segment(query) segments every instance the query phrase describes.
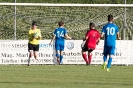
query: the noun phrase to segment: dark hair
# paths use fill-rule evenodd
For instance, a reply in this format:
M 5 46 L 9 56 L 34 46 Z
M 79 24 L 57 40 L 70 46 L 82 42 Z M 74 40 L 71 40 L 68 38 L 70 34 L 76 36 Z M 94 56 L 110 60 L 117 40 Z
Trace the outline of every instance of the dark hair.
M 37 22 L 33 21 L 32 24 L 32 26 L 36 25 L 37 27 Z
M 95 27 L 95 24 L 91 22 L 89 25 L 89 27 Z
M 58 24 L 59 26 L 63 26 L 64 24 L 63 20 L 62 22 L 61 20 Z
M 112 21 L 113 19 L 113 15 L 109 14 L 111 15 L 108 15 L 108 21 Z

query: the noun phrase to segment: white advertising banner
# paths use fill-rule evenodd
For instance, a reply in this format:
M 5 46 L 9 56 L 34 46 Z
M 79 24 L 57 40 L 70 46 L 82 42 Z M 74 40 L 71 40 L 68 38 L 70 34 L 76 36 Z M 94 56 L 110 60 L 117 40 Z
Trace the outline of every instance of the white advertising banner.
M 29 54 L 28 51 L 28 40 L 0 40 L 0 64 L 25 64 L 29 63 L 27 62 Z M 65 48 L 63 57 L 63 64 L 85 64 L 85 62 L 83 58 L 82 57 L 81 50 L 81 46 L 82 40 L 66 40 L 65 44 Z M 133 45 L 133 41 L 117 40 L 116 53 L 113 59 L 113 60 L 112 64 L 125 65 L 132 65 L 133 63 L 133 53 L 132 55 L 133 49 L 132 51 Z M 40 49 L 38 53 L 39 56 L 37 61 L 36 59 L 35 61 L 34 56 L 31 60 L 31 64 L 55 64 L 57 63 L 55 55 L 54 44 L 50 45 L 49 44 L 50 40 L 41 40 L 39 45 Z M 102 39 L 99 44 L 100 45 L 97 45 L 95 50 L 91 53 L 93 53 L 92 60 L 92 64 L 102 64 L 103 62 L 103 56 L 102 54 L 103 50 L 104 42 Z

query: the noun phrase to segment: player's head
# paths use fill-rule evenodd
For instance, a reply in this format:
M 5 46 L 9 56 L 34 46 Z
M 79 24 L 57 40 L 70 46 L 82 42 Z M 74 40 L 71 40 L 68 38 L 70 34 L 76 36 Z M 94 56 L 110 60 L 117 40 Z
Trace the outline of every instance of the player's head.
M 32 26 L 37 26 L 37 22 L 33 21 L 32 24 Z
M 57 24 L 60 26 L 64 26 L 64 22 L 62 21 L 61 21 Z
M 33 21 L 32 23 L 32 27 L 33 29 L 37 27 L 37 22 Z
M 91 29 L 95 29 L 95 24 L 91 22 L 89 25 L 90 30 Z
M 108 15 L 108 22 L 112 22 L 113 20 L 113 15 L 109 14 L 111 15 Z

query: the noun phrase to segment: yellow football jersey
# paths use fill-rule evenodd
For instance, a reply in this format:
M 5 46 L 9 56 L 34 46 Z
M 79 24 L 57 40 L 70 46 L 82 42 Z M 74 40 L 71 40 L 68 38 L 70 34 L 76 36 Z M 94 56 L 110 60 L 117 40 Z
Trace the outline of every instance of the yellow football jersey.
M 39 41 L 41 38 L 40 39 L 34 38 L 34 34 L 37 32 L 40 32 L 41 35 L 41 33 L 40 29 L 34 29 L 36 30 L 30 29 L 28 34 L 29 40 L 30 45 L 31 44 L 35 44 L 35 45 L 39 44 Z

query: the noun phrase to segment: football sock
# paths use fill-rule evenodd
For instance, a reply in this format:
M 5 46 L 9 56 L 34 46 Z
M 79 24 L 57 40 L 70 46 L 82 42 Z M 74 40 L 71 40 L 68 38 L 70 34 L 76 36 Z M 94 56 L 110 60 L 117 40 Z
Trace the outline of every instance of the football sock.
M 110 69 L 112 61 L 112 58 L 109 58 L 107 68 Z
M 58 54 L 56 54 L 56 57 L 59 58 L 61 56 Z
M 83 54 L 83 57 L 86 62 L 87 64 L 88 62 L 87 55 L 85 54 Z
M 91 64 L 92 54 L 90 55 L 88 55 L 88 59 L 89 61 L 88 60 L 89 64 Z
M 62 63 L 63 56 L 61 54 L 60 57 L 60 63 Z
M 107 59 L 107 55 L 104 55 L 103 58 L 103 59 L 105 63 Z
M 59 62 L 60 55 L 58 54 L 56 54 L 58 64 L 60 64 L 60 60 Z

